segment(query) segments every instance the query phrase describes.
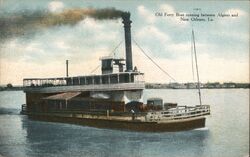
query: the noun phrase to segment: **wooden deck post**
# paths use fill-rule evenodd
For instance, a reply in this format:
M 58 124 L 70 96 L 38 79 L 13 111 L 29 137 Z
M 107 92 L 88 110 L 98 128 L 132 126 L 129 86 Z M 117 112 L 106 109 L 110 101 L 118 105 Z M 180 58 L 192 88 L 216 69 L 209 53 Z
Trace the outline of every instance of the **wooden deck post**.
M 109 120 L 109 110 L 107 110 L 107 117 Z

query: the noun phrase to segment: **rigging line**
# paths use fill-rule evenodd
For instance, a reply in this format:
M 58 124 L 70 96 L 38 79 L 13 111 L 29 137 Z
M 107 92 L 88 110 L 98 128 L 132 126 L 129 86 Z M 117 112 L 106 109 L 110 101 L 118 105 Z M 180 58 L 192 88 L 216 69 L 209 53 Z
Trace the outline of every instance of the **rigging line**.
M 192 28 L 193 43 L 194 45 L 194 49 L 195 59 L 196 65 L 197 79 L 198 83 L 197 87 L 198 85 L 198 89 L 199 97 L 200 105 L 202 105 L 201 97 L 200 84 L 199 77 L 198 66 L 197 59 L 196 50 L 195 41 L 194 32 Z
M 193 59 L 194 61 L 193 52 L 193 48 L 192 35 L 191 37 L 191 57 L 192 71 L 193 81 L 195 81 L 194 70 L 194 66 Z
M 111 54 L 110 52 L 109 56 L 113 54 L 116 49 L 122 44 L 123 40 L 111 51 Z M 95 72 L 101 65 L 99 64 L 95 69 L 91 71 L 91 74 Z
M 91 71 L 91 74 L 95 72 L 100 66 L 99 64 L 95 69 Z
M 123 40 L 111 51 L 111 54 L 110 52 L 109 56 L 114 53 L 115 50 L 122 44 Z
M 133 39 L 133 40 L 137 46 L 143 53 L 146 57 L 152 61 L 157 67 L 169 77 L 173 80 L 176 81 L 174 78 L 163 69 L 150 57 L 149 57 L 143 49 L 139 46 L 137 42 Z

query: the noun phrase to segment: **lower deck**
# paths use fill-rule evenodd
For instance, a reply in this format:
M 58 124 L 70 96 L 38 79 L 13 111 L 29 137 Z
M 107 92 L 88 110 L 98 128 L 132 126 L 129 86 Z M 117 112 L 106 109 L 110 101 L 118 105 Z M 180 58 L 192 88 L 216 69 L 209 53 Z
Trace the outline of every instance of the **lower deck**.
M 34 112 L 26 111 L 26 106 L 24 103 L 22 106 L 22 114 L 33 115 L 51 116 L 64 117 L 83 118 L 87 119 L 108 120 L 129 121 L 150 122 L 165 123 L 169 123 L 173 122 L 191 120 L 197 118 L 203 117 L 210 114 L 210 109 L 208 105 L 196 106 L 197 107 L 178 106 L 178 107 L 166 110 L 155 111 L 135 112 L 123 112 L 107 110 L 87 110 L 89 111 L 83 110 L 64 110 L 52 111 L 44 112 L 38 111 L 40 112 Z
M 109 118 L 108 117 L 104 118 L 100 117 L 98 118 L 88 117 L 77 115 L 70 115 L 66 116 L 51 114 L 28 114 L 28 117 L 34 120 L 53 122 L 67 123 L 72 124 L 82 125 L 92 127 L 101 128 L 112 129 L 129 131 L 150 132 L 165 132 L 182 131 L 195 129 L 205 127 L 205 117 L 196 117 L 188 119 L 183 120 L 179 120 L 168 122 L 161 123 L 152 121 L 151 122 L 136 120 L 122 119 L 116 119 L 115 117 Z
M 141 97 L 141 91 L 136 92 L 134 91 L 122 91 L 119 96 L 118 92 L 112 93 L 101 93 L 102 94 L 106 94 L 111 97 L 107 99 L 94 98 L 92 92 L 72 92 L 52 94 L 53 93 L 26 93 L 26 104 L 22 106 L 22 113 L 27 115 L 31 118 L 37 120 L 56 122 L 68 123 L 84 125 L 93 127 L 104 128 L 138 131 L 152 132 L 175 131 L 192 130 L 190 129 L 201 128 L 205 126 L 205 116 L 210 114 L 210 109 L 209 105 L 187 106 L 172 106 L 171 103 L 167 103 L 167 107 L 165 109 L 165 105 L 160 108 L 154 105 L 158 104 L 151 104 L 151 100 L 146 104 L 135 101 L 128 103 L 123 102 L 124 95 L 127 98 L 137 99 Z M 115 101 L 118 96 L 120 99 Z M 100 93 L 94 93 L 95 96 Z

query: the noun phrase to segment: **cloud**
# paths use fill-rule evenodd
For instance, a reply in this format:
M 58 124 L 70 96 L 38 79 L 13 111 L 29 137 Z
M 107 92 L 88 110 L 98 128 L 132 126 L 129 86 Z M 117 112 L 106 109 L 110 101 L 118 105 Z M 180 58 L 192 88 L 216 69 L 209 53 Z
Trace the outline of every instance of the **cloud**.
M 164 11 L 170 14 L 175 13 L 176 13 L 176 12 L 173 6 L 172 6 L 168 4 L 163 4 L 161 5 L 160 6 L 160 10 Z
M 74 60 L 74 63 L 80 63 L 83 58 L 89 58 L 96 55 L 97 56 L 97 63 L 101 53 L 108 55 L 114 48 L 119 42 L 123 40 L 123 31 L 121 23 L 106 21 L 97 21 L 91 18 L 87 18 L 71 28 L 71 26 L 60 26 L 48 29 L 45 31 L 35 35 L 31 40 L 27 40 L 20 38 L 10 40 L 5 43 L 1 50 L 0 58 L 5 58 L 11 60 L 21 60 L 25 62 L 31 62 L 37 64 L 42 64 L 59 60 L 63 60 L 67 59 Z
M 156 26 L 150 25 L 152 26 L 146 26 L 142 28 L 135 34 L 137 38 L 139 38 L 141 40 L 147 40 L 152 41 L 152 39 L 157 40 L 162 43 L 164 43 L 170 40 L 168 35 L 164 32 L 159 30 Z
M 140 44 L 147 52 L 147 53 L 151 54 L 151 57 L 155 57 L 160 58 L 160 57 L 167 58 L 175 58 L 184 57 L 190 54 L 191 41 L 176 41 L 171 37 L 170 37 L 168 33 L 164 31 L 159 29 L 157 26 L 151 25 L 149 26 L 145 26 L 138 31 L 135 35 L 136 40 L 138 40 Z M 195 45 L 200 48 L 205 46 L 199 43 L 199 44 Z
M 233 15 L 238 14 L 240 17 L 245 16 L 248 14 L 246 12 L 240 9 L 234 8 L 232 8 L 227 10 L 226 9 L 225 14 L 231 14 L 229 15 L 235 14 Z
M 228 40 L 236 41 L 241 42 L 248 42 L 249 40 L 249 34 L 247 33 L 236 31 L 232 31 L 223 29 L 225 30 L 223 31 L 219 31 L 221 32 L 215 31 L 211 31 L 211 35 L 214 35 L 221 38 L 226 38 Z M 239 44 L 236 42 L 235 42 L 235 44 Z
M 49 11 L 54 13 L 59 12 L 61 12 L 63 10 L 64 6 L 64 4 L 62 2 L 58 1 L 53 1 L 49 3 L 48 6 Z
M 205 54 L 198 54 L 198 61 L 200 77 L 201 82 L 213 82 L 217 81 L 222 82 L 226 81 L 243 82 L 248 82 L 249 78 L 249 66 L 248 59 L 240 62 L 232 58 L 228 59 L 220 58 L 212 58 Z M 188 57 L 181 57 L 174 59 L 176 60 L 165 58 L 153 58 L 155 62 L 159 65 L 166 71 L 174 78 L 179 82 L 192 82 L 193 80 L 192 72 L 191 57 L 190 52 Z M 145 82 L 153 82 L 166 83 L 172 80 L 160 70 L 150 61 L 135 47 L 134 52 L 137 59 L 133 61 L 140 71 L 145 72 Z
M 146 53 L 152 57 L 160 57 L 169 58 L 173 56 L 173 54 L 167 52 L 169 52 L 166 48 L 169 44 L 170 43 L 172 42 L 171 39 L 166 32 L 164 32 L 155 26 L 153 25 L 149 25 L 151 26 L 145 26 L 135 33 L 135 41 L 143 48 Z
M 174 54 L 175 57 L 179 57 L 179 56 L 183 55 L 187 56 L 186 55 L 191 53 L 190 50 L 191 52 L 190 48 L 191 46 L 190 42 L 172 43 L 174 42 L 170 43 L 168 43 L 166 47 L 165 48 L 165 49 Z
M 124 40 L 123 26 L 119 18 L 112 21 L 102 20 L 98 20 L 99 16 L 95 16 L 97 20 L 89 16 L 81 16 L 83 11 L 80 9 L 72 8 L 66 9 L 66 4 L 53 4 L 61 1 L 51 1 L 49 2 L 42 2 L 44 6 L 35 8 L 36 4 L 30 11 L 30 4 L 26 4 L 29 11 L 18 12 L 14 9 L 4 15 L 0 19 L 0 40 L 5 40 L 5 42 L 0 41 L 0 68 L 0 83 L 19 82 L 25 77 L 56 77 L 65 75 L 65 60 L 69 58 L 70 64 L 70 76 L 77 75 L 90 74 L 91 70 L 100 64 L 99 57 L 108 55 L 120 41 Z M 217 22 L 223 20 L 217 20 L 212 23 L 206 23 L 202 24 L 197 22 L 197 39 L 196 44 L 201 77 L 201 81 L 223 81 L 227 80 L 238 81 L 248 81 L 249 69 L 249 35 L 248 13 L 240 8 L 225 9 L 224 12 L 239 13 L 239 18 L 230 18 L 231 21 L 223 22 L 220 26 Z M 190 28 L 187 23 L 181 24 L 178 18 L 162 18 L 154 16 L 155 10 L 164 12 L 173 13 L 187 10 L 177 10 L 177 6 L 180 8 L 184 5 L 172 5 L 167 4 L 147 6 L 137 4 L 128 9 L 142 17 L 132 15 L 135 20 L 131 31 L 135 30 L 135 39 L 146 52 L 151 57 L 165 70 L 171 74 L 178 81 L 187 81 L 192 80 L 191 67 L 190 40 Z M 160 70 L 145 57 L 135 45 L 133 45 L 133 56 L 134 62 L 141 72 L 145 72 L 146 81 L 153 82 L 166 82 L 170 80 Z M 124 54 L 124 44 L 115 51 Z M 211 8 L 221 10 L 226 6 L 220 7 L 215 6 Z M 18 5 L 19 10 L 23 10 Z M 105 15 L 109 18 L 109 13 Z M 78 6 L 72 3 L 72 6 Z M 43 9 L 38 11 L 37 8 Z
M 189 23 L 185 21 L 181 21 L 179 17 L 174 17 L 176 16 L 171 17 L 159 16 L 155 16 L 155 12 L 154 12 L 151 10 L 150 10 L 143 5 L 139 5 L 137 8 L 138 13 L 141 17 L 142 16 L 146 23 L 153 25 L 154 24 L 158 23 L 160 20 L 163 21 L 168 24 L 180 27 L 186 27 L 188 24 Z M 175 15 L 177 11 L 176 12 L 175 8 L 168 4 L 161 4 L 156 10 L 162 13 L 174 14 Z M 182 13 L 184 13 L 183 11 Z
M 153 12 L 149 11 L 145 6 L 141 5 L 137 7 L 137 10 L 139 14 L 140 15 L 145 19 L 147 23 L 155 23 L 156 19 L 156 17 L 155 17 Z
M 62 40 L 60 41 L 61 40 L 54 42 L 56 44 L 54 44 L 57 48 L 65 50 L 69 50 L 70 48 L 70 46 Z
M 166 18 L 166 22 L 172 25 L 180 27 L 184 27 L 188 26 L 189 22 L 184 21 L 180 20 L 180 18 L 175 16 L 171 17 L 164 17 L 165 20 Z M 159 10 L 162 12 L 170 14 L 174 14 L 174 15 L 178 12 L 179 13 L 186 13 L 184 12 L 180 12 L 176 10 L 175 9 L 174 7 L 168 4 L 162 4 L 161 6 L 160 4 Z
M 231 9 L 224 10 L 222 13 L 230 16 L 220 17 L 218 17 L 218 24 L 222 26 L 220 27 L 224 27 L 224 28 L 229 30 L 230 29 L 235 28 L 249 27 L 249 21 L 248 23 L 249 18 L 249 14 L 245 11 L 241 9 L 234 8 L 229 8 Z M 246 29 L 250 30 L 248 28 Z M 235 15 L 237 16 L 232 16 Z M 232 32 L 231 30 L 230 32 Z

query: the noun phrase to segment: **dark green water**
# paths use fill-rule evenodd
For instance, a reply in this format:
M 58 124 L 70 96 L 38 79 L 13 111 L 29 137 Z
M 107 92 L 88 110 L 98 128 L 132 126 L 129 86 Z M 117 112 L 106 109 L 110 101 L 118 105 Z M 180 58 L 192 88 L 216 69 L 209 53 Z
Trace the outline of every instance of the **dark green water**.
M 23 92 L 4 91 L 0 93 L 0 155 L 5 156 L 17 156 L 21 157 L 30 156 L 73 156 L 96 157 L 125 157 L 129 156 L 134 157 L 163 157 L 167 156 L 172 157 L 247 157 L 249 153 L 249 89 L 212 89 L 208 90 L 202 90 L 203 102 L 211 105 L 212 114 L 207 119 L 206 128 L 183 132 L 159 133 L 143 133 L 91 128 L 91 127 L 80 126 L 68 124 L 53 123 L 34 121 L 27 119 L 27 117 L 19 114 L 21 104 L 25 103 L 25 96 Z M 145 90 L 145 97 L 160 97 L 169 102 L 176 102 L 182 105 L 186 105 L 199 104 L 196 90 Z

